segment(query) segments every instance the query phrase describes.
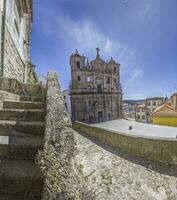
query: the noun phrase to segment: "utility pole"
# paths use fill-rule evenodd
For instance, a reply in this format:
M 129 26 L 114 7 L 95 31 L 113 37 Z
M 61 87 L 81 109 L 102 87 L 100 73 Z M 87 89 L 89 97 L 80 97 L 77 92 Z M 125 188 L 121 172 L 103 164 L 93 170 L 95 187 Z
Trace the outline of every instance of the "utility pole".
M 6 23 L 5 25 L 6 17 L 6 0 L 3 0 L 3 6 L 2 19 L 1 28 L 2 26 L 1 30 L 2 28 L 1 35 L 1 61 L 0 66 L 1 64 L 0 68 L 1 66 L 0 71 L 0 77 L 3 77 L 4 73 L 4 54 L 5 38 L 5 29 Z

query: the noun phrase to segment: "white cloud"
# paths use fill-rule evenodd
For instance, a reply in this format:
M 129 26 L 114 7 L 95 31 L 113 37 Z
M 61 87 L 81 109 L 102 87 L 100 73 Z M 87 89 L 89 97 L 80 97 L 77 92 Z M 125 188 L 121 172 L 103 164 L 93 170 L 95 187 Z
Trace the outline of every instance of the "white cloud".
M 57 38 L 64 41 L 65 43 L 69 44 L 69 47 L 74 50 L 76 48 L 82 53 L 91 55 L 95 48 L 97 47 L 101 48 L 101 55 L 102 55 L 108 59 L 112 56 L 116 59 L 118 59 L 118 61 L 121 65 L 121 78 L 124 82 L 123 83 L 123 89 L 129 88 L 130 94 L 131 96 L 131 86 L 133 92 L 133 88 L 136 84 L 143 76 L 143 70 L 141 67 L 137 68 L 133 68 L 136 66 L 142 66 L 136 52 L 129 46 L 116 39 L 111 38 L 111 37 L 100 30 L 91 20 L 87 19 L 79 19 L 75 20 L 61 12 L 49 14 L 45 9 L 45 14 L 43 22 L 42 30 L 44 34 L 48 37 L 54 37 L 57 41 Z M 139 96 L 141 95 L 136 95 Z
M 47 18 L 46 17 L 44 21 L 43 19 L 42 32 L 48 37 L 52 37 L 59 38 L 64 40 L 68 43 L 74 48 L 78 48 L 80 51 L 85 52 L 93 52 L 93 50 L 97 47 L 101 48 L 102 51 L 101 51 L 103 55 L 108 56 L 121 57 L 122 59 L 125 55 L 127 57 L 132 54 L 132 50 L 126 45 L 117 40 L 111 38 L 107 35 L 105 34 L 101 31 L 96 26 L 91 20 L 87 19 L 74 20 L 70 17 L 67 15 L 61 13 L 63 12 L 48 14 L 46 9 L 43 12 Z
M 139 68 L 136 68 L 138 69 L 134 69 L 133 71 L 130 71 L 130 76 L 127 82 L 127 83 L 129 86 L 133 86 L 134 85 L 136 81 L 140 80 L 143 76 L 143 69 Z

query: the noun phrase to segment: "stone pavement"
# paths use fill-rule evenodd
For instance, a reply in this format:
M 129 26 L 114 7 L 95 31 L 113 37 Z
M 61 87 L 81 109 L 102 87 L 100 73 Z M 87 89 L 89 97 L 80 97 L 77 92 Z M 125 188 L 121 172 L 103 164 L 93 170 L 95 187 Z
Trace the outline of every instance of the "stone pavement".
M 108 151 L 99 146 L 88 139 L 75 132 L 76 141 L 78 149 L 76 157 L 76 161 L 78 170 L 84 175 L 85 179 L 89 186 L 95 190 L 97 196 L 96 200 L 177 200 L 177 177 L 168 175 L 162 174 L 156 171 L 151 170 L 151 165 L 147 168 L 143 166 L 130 161 Z

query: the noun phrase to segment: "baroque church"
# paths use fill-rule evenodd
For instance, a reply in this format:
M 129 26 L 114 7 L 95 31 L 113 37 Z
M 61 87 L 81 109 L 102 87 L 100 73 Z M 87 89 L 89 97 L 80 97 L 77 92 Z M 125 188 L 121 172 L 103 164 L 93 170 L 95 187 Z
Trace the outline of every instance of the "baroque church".
M 100 49 L 96 47 L 96 57 L 93 61 L 89 62 L 84 55 L 80 55 L 76 49 L 75 53 L 70 56 L 71 76 L 71 83 L 70 88 L 71 102 L 72 120 L 75 121 L 75 120 L 87 122 L 88 123 L 99 122 L 116 119 L 122 117 L 122 91 L 120 81 L 120 64 L 111 57 L 110 61 L 106 62 L 101 58 L 99 53 Z

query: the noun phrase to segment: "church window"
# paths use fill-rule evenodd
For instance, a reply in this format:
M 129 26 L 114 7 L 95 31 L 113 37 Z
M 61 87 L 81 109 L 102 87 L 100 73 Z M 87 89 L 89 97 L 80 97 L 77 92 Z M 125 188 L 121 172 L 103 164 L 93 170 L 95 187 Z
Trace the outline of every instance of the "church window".
M 79 76 L 77 76 L 77 80 L 80 81 L 81 79 L 81 77 Z
M 110 84 L 110 78 L 107 78 L 107 84 Z
M 77 68 L 80 69 L 80 62 L 78 60 L 76 63 Z
M 107 101 L 103 100 L 103 105 L 106 106 L 106 102 Z
M 93 115 L 89 115 L 89 122 L 92 122 L 93 120 Z
M 97 85 L 97 91 L 98 93 L 102 93 L 102 86 L 101 85 Z
M 116 73 L 117 69 L 116 71 L 116 67 L 114 67 L 114 73 Z
M 86 82 L 91 82 L 91 77 L 89 76 L 86 77 Z
M 117 83 L 117 79 L 114 79 L 114 83 Z

